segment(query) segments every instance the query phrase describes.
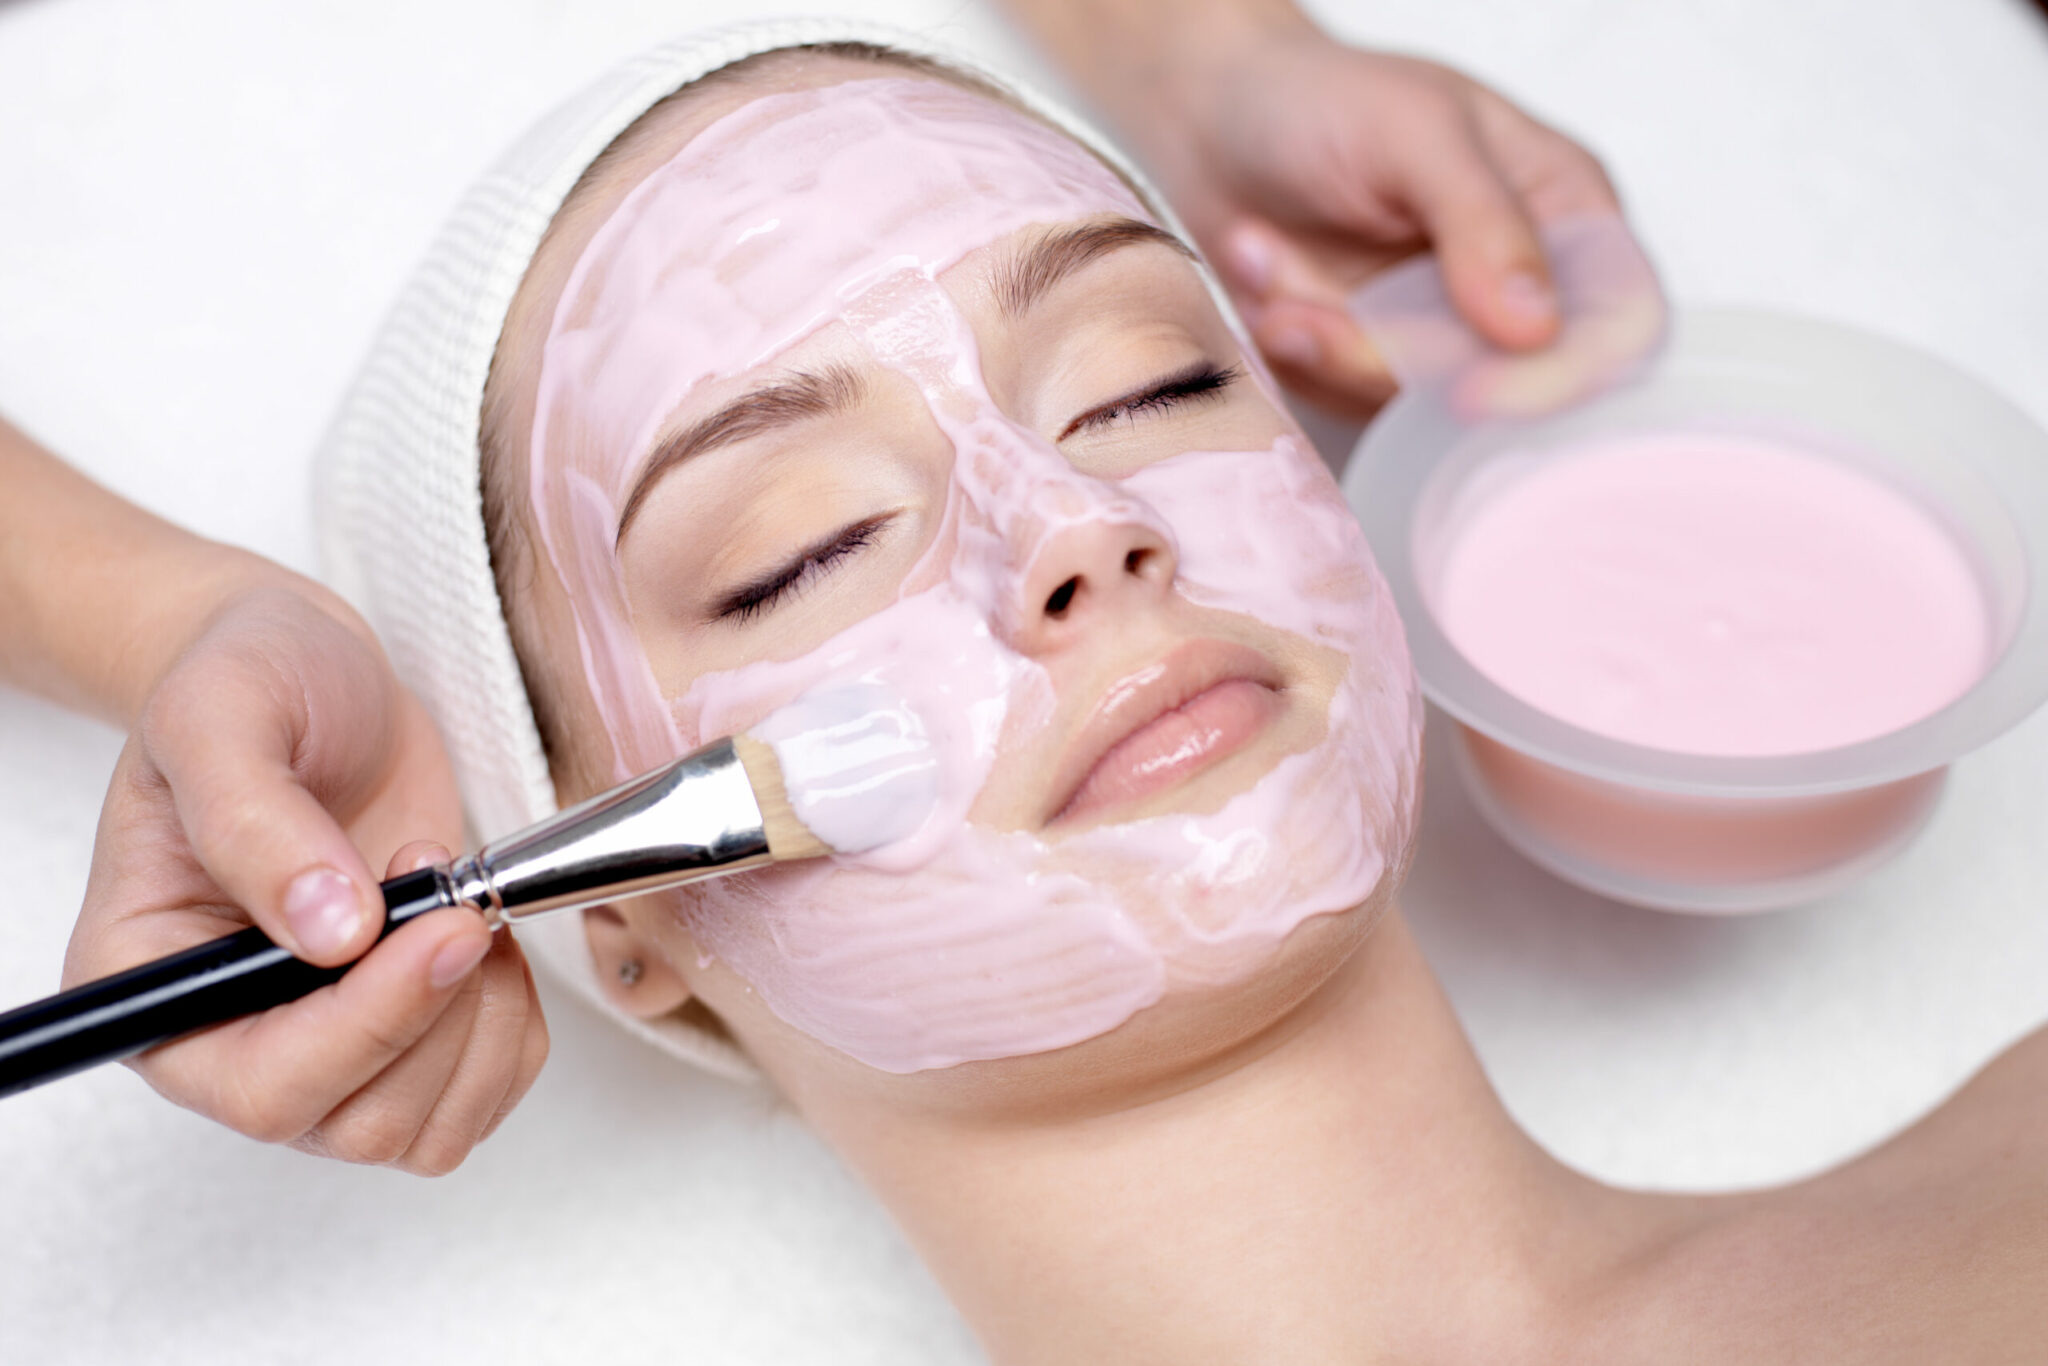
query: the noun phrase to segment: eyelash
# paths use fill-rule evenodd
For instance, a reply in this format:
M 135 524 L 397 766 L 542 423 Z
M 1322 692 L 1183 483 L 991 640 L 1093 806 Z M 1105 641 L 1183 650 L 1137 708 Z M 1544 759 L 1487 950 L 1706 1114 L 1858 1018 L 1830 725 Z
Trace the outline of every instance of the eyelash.
M 801 553 L 785 565 L 729 594 L 714 608 L 714 619 L 745 624 L 759 617 L 849 556 L 871 544 L 887 518 L 873 518 L 849 527 Z M 1238 366 L 1218 367 L 1205 361 L 1146 389 L 1080 415 L 1070 423 L 1060 439 L 1085 431 L 1096 430 L 1147 411 L 1157 412 L 1218 396 L 1243 373 Z
M 877 517 L 852 525 L 808 549 L 783 566 L 749 584 L 735 590 L 715 606 L 714 618 L 744 624 L 762 615 L 785 598 L 791 596 L 841 560 L 872 543 L 888 518 Z
M 1061 440 L 1079 433 L 1103 428 L 1146 411 L 1163 411 L 1188 403 L 1216 397 L 1242 375 L 1236 365 L 1220 368 L 1208 362 L 1199 362 L 1186 370 L 1142 391 L 1113 401 L 1076 417 L 1060 435 Z

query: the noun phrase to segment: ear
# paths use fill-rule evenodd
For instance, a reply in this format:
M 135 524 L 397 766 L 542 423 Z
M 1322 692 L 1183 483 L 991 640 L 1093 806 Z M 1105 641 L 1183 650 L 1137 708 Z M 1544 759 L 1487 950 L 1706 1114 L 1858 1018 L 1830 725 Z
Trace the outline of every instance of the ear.
M 607 905 L 583 911 L 584 930 L 601 986 L 610 1002 L 638 1018 L 654 1018 L 672 1013 L 690 998 L 690 989 L 653 942 L 636 932 L 619 912 Z

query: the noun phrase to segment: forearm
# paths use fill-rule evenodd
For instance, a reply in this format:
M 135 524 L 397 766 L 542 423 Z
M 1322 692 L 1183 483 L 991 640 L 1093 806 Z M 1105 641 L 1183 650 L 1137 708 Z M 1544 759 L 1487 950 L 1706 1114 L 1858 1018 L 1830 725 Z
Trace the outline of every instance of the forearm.
M 1320 32 L 1292 0 L 1002 0 L 1007 12 L 1063 69 L 1087 97 L 1130 137 L 1146 140 L 1153 128 L 1174 117 L 1171 110 L 1193 96 L 1213 64 L 1245 49 L 1248 44 L 1275 37 L 1310 36 Z
M 315 586 L 256 555 L 203 539 L 133 505 L 70 468 L 13 426 L 0 419 L 0 680 L 120 724 L 131 723 L 151 686 L 218 607 L 236 592 L 263 584 L 293 584 L 321 594 Z

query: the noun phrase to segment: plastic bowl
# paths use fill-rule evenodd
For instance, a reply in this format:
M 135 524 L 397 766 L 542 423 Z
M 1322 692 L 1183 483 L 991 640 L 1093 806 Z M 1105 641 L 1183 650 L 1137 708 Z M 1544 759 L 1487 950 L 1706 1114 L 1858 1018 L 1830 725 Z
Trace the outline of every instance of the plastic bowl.
M 1752 311 L 1696 310 L 1675 316 L 1667 346 L 1645 371 L 1625 384 L 1551 417 L 1462 423 L 1438 389 L 1405 390 L 1364 434 L 1342 481 L 1397 599 L 1424 693 L 1457 723 L 1453 759 L 1486 819 L 1517 849 L 1558 876 L 1615 899 L 1667 910 L 1731 914 L 1785 906 L 1836 893 L 1906 846 L 1934 811 L 1950 761 L 2006 732 L 2048 697 L 2048 433 L 1980 382 L 1923 353 L 1840 325 Z M 1847 462 L 1917 499 L 1973 557 L 1992 627 L 1992 662 L 1973 687 L 1945 708 L 1907 727 L 1841 748 L 1774 756 L 1701 756 L 1646 747 L 1584 730 L 1530 706 L 1488 679 L 1451 645 L 1431 608 L 1434 578 L 1466 512 L 1517 465 L 1600 438 L 1677 429 L 1768 436 Z

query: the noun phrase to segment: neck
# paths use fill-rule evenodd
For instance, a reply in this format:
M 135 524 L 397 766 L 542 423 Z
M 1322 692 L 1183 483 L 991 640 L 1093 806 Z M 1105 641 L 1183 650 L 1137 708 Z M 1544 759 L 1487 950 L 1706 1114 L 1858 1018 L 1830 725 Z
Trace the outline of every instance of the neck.
M 1393 913 L 1309 1003 L 1287 1039 L 1245 1063 L 1168 1098 L 1069 1123 L 1007 1127 L 837 1125 L 816 1116 L 899 1218 L 997 1361 L 1009 1366 L 1102 1359 L 1130 1362 L 1267 1362 L 1282 1342 L 1292 1363 L 1460 1358 L 1504 1361 L 1563 1340 L 1566 1313 L 1590 1297 L 1595 1280 L 1654 1232 L 1655 1202 L 1619 1195 L 1569 1172 L 1537 1149 L 1506 1116 L 1399 913 Z

